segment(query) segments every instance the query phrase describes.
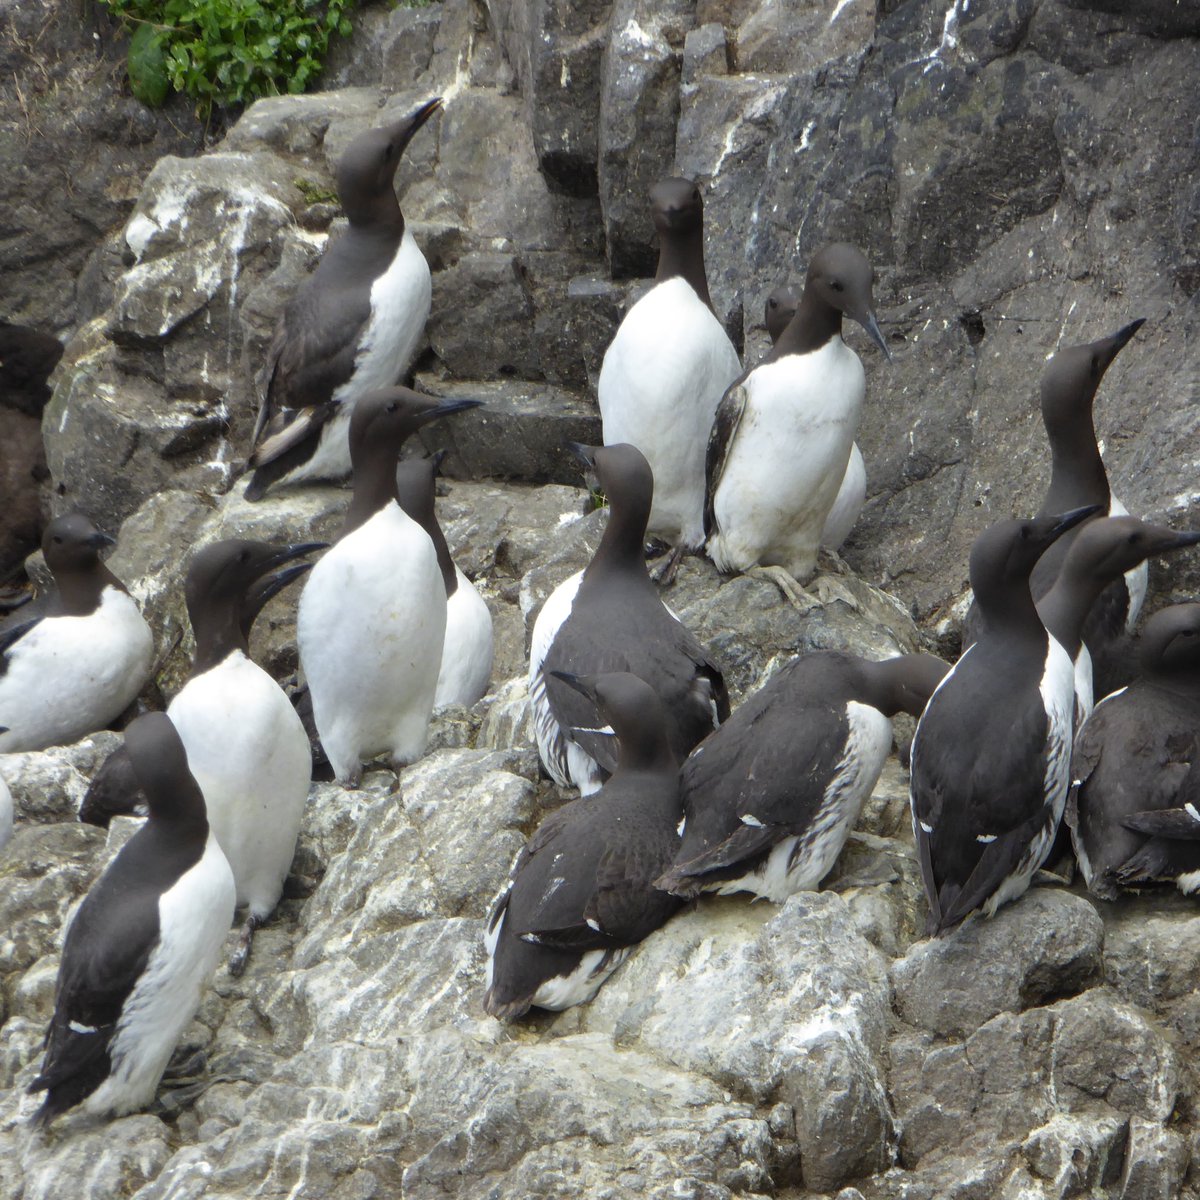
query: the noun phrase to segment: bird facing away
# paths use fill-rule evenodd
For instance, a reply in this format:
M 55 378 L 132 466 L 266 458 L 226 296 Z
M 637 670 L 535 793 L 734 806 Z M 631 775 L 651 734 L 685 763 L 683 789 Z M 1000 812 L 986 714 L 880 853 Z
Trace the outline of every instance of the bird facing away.
M 977 538 L 970 555 L 970 579 L 984 616 L 984 633 L 948 674 L 922 713 L 913 742 L 911 766 L 912 818 L 920 868 L 930 909 L 928 933 L 944 933 L 979 908 L 991 916 L 1000 905 L 1021 895 L 1051 849 L 1067 793 L 1075 675 L 1070 655 L 1042 626 L 1029 589 L 1029 576 L 1038 557 L 1057 538 L 1096 511 L 1087 507 L 1065 515 L 995 523 Z
M 185 746 L 190 768 L 204 796 L 209 823 L 234 873 L 238 906 L 249 910 L 229 966 L 235 977 L 244 971 L 255 929 L 275 910 L 292 860 L 311 780 L 311 750 L 302 722 L 280 685 L 249 658 L 248 638 L 253 617 L 269 598 L 311 568 L 310 563 L 294 563 L 300 556 L 325 547 L 323 542 L 283 546 L 232 538 L 202 548 L 191 558 L 184 590 L 196 644 L 190 678 L 166 709 Z
M 366 392 L 394 385 L 409 365 L 423 334 L 431 303 L 430 269 L 405 222 L 393 185 L 403 152 L 417 131 L 441 108 L 442 100 L 435 97 L 401 120 L 360 134 L 345 150 L 336 170 L 338 196 L 350 226 L 343 236 L 330 244 L 313 275 L 303 283 L 287 307 L 268 354 L 265 397 L 258 417 L 248 464 L 255 472 L 244 494 L 248 500 L 258 500 L 273 483 L 344 477 L 351 470 L 347 432 L 356 401 Z
M 580 692 L 614 731 L 619 748 L 615 771 L 596 795 L 567 804 L 550 814 L 517 857 L 506 887 L 496 901 L 485 931 L 487 959 L 485 1011 L 505 1021 L 519 1018 L 533 1006 L 557 1010 L 587 1002 L 636 945 L 665 923 L 683 902 L 656 888 L 652 882 L 671 862 L 679 843 L 676 828 L 679 821 L 678 764 L 667 737 L 667 714 L 654 689 L 634 675 L 622 672 L 580 677 L 560 672 L 557 681 Z
M 1083 631 L 1092 608 L 1108 586 L 1146 561 L 1200 543 L 1200 532 L 1179 532 L 1126 516 L 1093 519 L 1080 527 L 1063 562 L 1053 587 L 1037 602 L 1038 614 L 1049 633 L 1065 648 L 1074 663 L 1076 699 L 1074 728 L 1078 730 L 1091 712 L 1094 701 L 1091 647 L 1083 640 Z M 1102 639 L 1104 634 L 1097 630 L 1092 637 Z
M 1107 338 L 1058 350 L 1047 362 L 1040 381 L 1040 407 L 1051 455 L 1051 478 L 1037 516 L 1046 516 L 1088 505 L 1097 505 L 1097 518 L 1128 515 L 1124 505 L 1113 496 L 1095 433 L 1093 407 L 1098 388 L 1108 368 L 1145 322 L 1139 318 Z M 1085 624 L 1083 640 L 1109 646 L 1119 634 L 1133 629 L 1145 592 L 1147 575 L 1144 564 L 1131 570 L 1124 582 L 1115 582 Z M 1031 590 L 1036 602 L 1052 588 L 1062 564 L 1080 530 L 1066 534 L 1039 561 L 1031 578 Z M 982 619 L 974 603 L 964 622 L 964 647 L 970 645 L 978 635 Z M 1101 650 L 1097 680 L 1106 683 L 1107 657 Z
M 134 773 L 148 798 L 149 820 L 126 844 L 87 894 L 67 930 L 57 981 L 55 1011 L 48 1030 L 43 1066 L 28 1090 L 48 1093 L 34 1120 L 43 1125 L 80 1102 L 88 1113 L 121 1115 L 144 1107 L 151 1101 L 175 1045 L 197 1009 L 203 987 L 213 972 L 233 916 L 235 889 L 232 872 L 208 826 L 202 793 L 189 771 L 183 745 L 166 714 L 149 713 L 132 722 L 125 735 Z
M 796 890 L 815 889 L 834 864 L 881 772 L 892 741 L 891 717 L 901 710 L 917 717 L 950 667 L 930 655 L 907 655 L 875 663 L 844 652 L 818 651 L 792 659 L 689 755 L 681 770 L 680 790 L 684 814 L 682 842 L 673 867 L 655 885 L 687 899 L 709 890 L 724 894 L 745 890 L 780 904 Z
M 425 530 L 435 548 L 447 595 L 446 630 L 434 704 L 435 710 L 450 705 L 472 706 L 486 693 L 493 663 L 493 623 L 490 610 L 475 586 L 453 561 L 445 537 L 437 520 L 435 504 L 437 467 L 440 457 L 431 459 L 415 458 L 400 463 L 396 477 L 398 502 L 407 514 Z
M 1072 762 L 1072 786 L 1066 817 L 1074 850 L 1089 889 L 1102 899 L 1115 899 L 1122 889 L 1158 880 L 1173 880 L 1185 892 L 1200 886 L 1200 851 L 1194 830 L 1198 808 L 1196 765 L 1200 760 L 1200 603 L 1171 606 L 1154 614 L 1146 623 L 1139 640 L 1140 675 L 1132 683 L 1101 700 L 1076 738 Z
M 545 603 L 535 623 L 531 641 L 529 682 L 539 754 L 546 770 L 561 787 L 578 787 L 585 796 L 596 790 L 618 761 L 610 730 L 584 694 L 562 682 L 554 672 L 586 675 L 628 670 L 652 686 L 665 706 L 670 745 L 680 760 L 729 714 L 729 701 L 722 673 L 690 631 L 664 606 L 646 570 L 642 547 L 655 483 L 646 459 L 634 446 L 618 445 L 593 448 L 575 445 L 573 450 L 593 467 L 610 506 L 608 524 L 590 565 L 558 586 Z
M 427 423 L 480 404 L 473 400 L 440 401 L 399 386 L 364 395 L 357 403 L 350 427 L 350 448 L 354 474 L 354 495 L 338 540 L 311 571 L 300 598 L 296 628 L 300 659 L 308 683 L 316 726 L 338 782 L 350 787 L 359 785 L 364 759 L 386 752 L 397 767 L 415 760 L 423 752 L 441 663 L 447 608 L 445 584 L 435 548 L 426 531 L 406 514 L 397 501 L 396 470 L 399 452 L 409 436 Z
M 795 593 L 813 573 L 823 529 L 845 476 L 861 413 L 866 383 L 862 363 L 841 337 L 843 315 L 860 323 L 890 359 L 874 310 L 873 269 L 861 252 L 848 244 L 830 244 L 814 254 L 797 310 L 764 360 L 727 389 L 718 409 L 707 449 L 705 519 L 708 553 L 720 571 L 747 571 L 760 566 L 778 569 L 795 581 Z
M 850 455 L 843 478 L 833 504 L 824 522 L 820 537 L 820 545 L 831 551 L 840 550 L 854 526 L 865 504 L 867 480 L 865 462 L 856 441 L 851 447 Z M 800 304 L 800 293 L 791 286 L 783 285 L 772 291 L 766 301 L 765 324 L 773 345 L 777 344 Z
M 0 635 L 0 722 L 8 731 L 0 734 L 0 753 L 34 750 L 72 742 L 111 723 L 132 703 L 150 675 L 154 654 L 153 637 L 136 603 L 99 557 L 101 550 L 115 543 L 81 514 L 75 512 L 49 523 L 42 538 L 43 551 L 57 590 L 44 615 L 13 626 Z
M 659 240 L 659 261 L 654 286 L 628 311 L 606 352 L 597 386 L 605 446 L 626 443 L 636 446 L 650 463 L 656 485 L 647 530 L 677 547 L 664 574 L 671 575 L 683 551 L 698 550 L 703 545 L 704 461 L 708 438 L 721 396 L 741 370 L 738 354 L 712 308 L 705 273 L 703 237 L 703 200 L 698 186 L 690 180 L 669 177 L 651 190 L 651 208 Z

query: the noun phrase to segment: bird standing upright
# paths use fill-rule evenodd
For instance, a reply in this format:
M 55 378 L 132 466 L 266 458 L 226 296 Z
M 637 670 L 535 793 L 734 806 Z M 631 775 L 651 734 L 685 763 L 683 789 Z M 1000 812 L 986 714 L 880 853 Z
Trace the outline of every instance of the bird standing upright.
M 48 1093 L 34 1120 L 44 1124 L 81 1101 L 89 1113 L 121 1115 L 146 1106 L 153 1097 L 176 1042 L 198 1008 L 202 988 L 215 967 L 234 913 L 235 887 L 232 872 L 207 822 L 203 794 L 189 771 L 183 744 L 166 714 L 149 713 L 132 722 L 125 734 L 135 776 L 149 800 L 149 820 L 123 847 L 86 896 L 66 931 L 43 1067 L 28 1089 Z
M 399 386 L 364 395 L 357 403 L 350 427 L 350 450 L 354 474 L 353 498 L 337 542 L 315 566 L 300 597 L 296 633 L 301 664 L 308 681 L 317 731 L 340 784 L 357 787 L 364 759 L 387 751 L 396 767 L 417 759 L 424 748 L 441 663 L 447 611 L 445 583 L 431 538 L 397 503 L 396 462 L 405 440 L 420 427 L 439 418 L 480 405 L 474 400 L 439 401 Z
M 842 484 L 860 419 L 865 387 L 863 364 L 841 338 L 843 315 L 859 322 L 890 359 L 874 310 L 872 266 L 855 246 L 828 244 L 813 256 L 797 311 L 765 359 L 727 390 L 719 405 L 708 446 L 706 469 L 705 528 L 708 553 L 720 571 L 747 571 L 761 567 L 797 603 L 803 596 L 801 585 L 812 576 L 824 525 Z
M 1022 894 L 1052 847 L 1066 797 L 1074 704 L 1074 668 L 1069 654 L 1043 627 L 1029 589 L 1029 576 L 1039 556 L 1059 537 L 1097 511 L 1087 507 L 1067 514 L 993 524 L 977 538 L 970 555 L 970 579 L 984 617 L 984 632 L 944 679 L 922 714 L 913 742 L 911 764 L 912 819 L 920 867 L 930 910 L 929 933 L 944 933 L 979 908 L 991 916 L 1000 905 Z
M 365 392 L 394 385 L 409 365 L 423 333 L 431 302 L 430 269 L 406 224 L 393 187 L 402 154 L 414 135 L 443 104 L 437 97 L 400 120 L 359 135 L 343 153 L 336 172 L 338 195 L 350 225 L 346 233 L 329 246 L 313 275 L 303 283 L 286 309 L 268 354 L 265 397 L 257 421 L 248 466 L 255 470 L 244 497 L 257 501 L 273 483 L 344 477 L 350 470 L 347 431 L 356 402 Z
M 649 534 L 668 540 L 675 548 L 663 576 L 671 577 L 682 553 L 703 546 L 704 455 L 721 394 L 742 369 L 735 349 L 713 310 L 704 269 L 703 202 L 699 187 L 687 179 L 668 178 L 651 189 L 652 214 L 659 239 L 659 263 L 654 285 L 626 314 L 604 356 L 597 388 L 605 445 L 628 443 L 637 447 L 648 460 L 654 476 L 654 498 L 648 523 Z

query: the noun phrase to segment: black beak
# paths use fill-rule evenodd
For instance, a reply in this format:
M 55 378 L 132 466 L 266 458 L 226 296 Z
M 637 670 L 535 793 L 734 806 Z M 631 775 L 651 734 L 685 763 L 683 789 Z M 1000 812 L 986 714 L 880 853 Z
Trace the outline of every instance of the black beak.
M 1114 358 L 1134 336 L 1145 323 L 1146 318 L 1139 318 L 1116 332 L 1109 340 L 1112 346 L 1111 354 Z
M 863 318 L 855 318 L 883 353 L 889 364 L 893 361 L 886 341 L 879 326 L 877 318 L 873 311 L 868 310 Z
M 485 401 L 470 399 L 454 399 L 441 401 L 424 412 L 419 419 L 419 424 L 424 425 L 454 414 L 483 406 Z
M 1102 509 L 1102 505 L 1089 505 L 1065 512 L 1052 519 L 1055 523 L 1048 535 L 1048 544 L 1052 542 Z
M 400 142 L 402 152 L 419 129 L 442 107 L 443 101 L 441 97 L 436 97 L 421 106 L 411 114 L 392 125 L 391 136 Z
M 571 673 L 551 670 L 551 674 L 578 692 L 594 704 L 598 703 L 595 689 L 588 679 Z
M 431 457 L 434 475 L 437 475 L 448 453 L 444 448 L 435 452 Z
M 85 543 L 88 547 L 98 550 L 113 546 L 117 543 L 115 538 L 98 530 L 88 537 Z
M 328 548 L 330 544 L 323 542 L 312 542 L 291 544 L 279 550 L 260 564 L 259 576 L 263 575 L 267 572 L 283 564 L 307 554 Z M 305 564 L 306 568 L 312 564 Z
M 294 565 L 260 580 L 248 597 L 249 603 L 254 606 L 255 616 L 269 601 L 289 584 L 313 568 L 314 563 L 304 562 Z

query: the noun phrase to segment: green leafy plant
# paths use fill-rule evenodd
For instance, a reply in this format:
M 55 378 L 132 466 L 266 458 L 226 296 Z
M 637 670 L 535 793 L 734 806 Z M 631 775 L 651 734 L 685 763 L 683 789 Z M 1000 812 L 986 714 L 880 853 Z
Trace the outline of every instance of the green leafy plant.
M 127 63 L 132 94 L 152 108 L 163 104 L 171 88 L 193 97 L 202 116 L 207 116 L 214 107 L 238 107 L 265 95 L 302 92 L 321 71 L 331 38 L 350 34 L 349 12 L 355 0 L 101 0 L 108 9 L 134 29 Z

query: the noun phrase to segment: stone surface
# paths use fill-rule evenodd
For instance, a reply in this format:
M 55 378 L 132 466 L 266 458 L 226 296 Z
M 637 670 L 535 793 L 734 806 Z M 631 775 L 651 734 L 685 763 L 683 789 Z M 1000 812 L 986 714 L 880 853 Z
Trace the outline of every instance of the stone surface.
M 952 937 L 923 941 L 894 965 L 891 976 L 898 1013 L 909 1023 L 942 1036 L 966 1036 L 999 1012 L 1015 1012 L 1081 991 L 1100 977 L 1104 940 L 1103 925 L 1088 901 L 1047 889 L 1034 889 L 1019 903 L 1002 908 L 992 920 L 974 919 Z

